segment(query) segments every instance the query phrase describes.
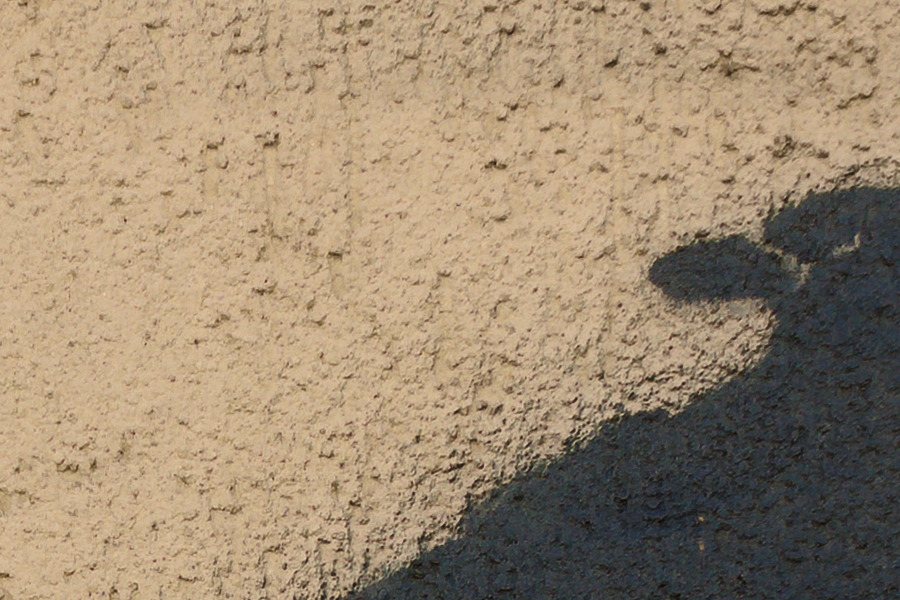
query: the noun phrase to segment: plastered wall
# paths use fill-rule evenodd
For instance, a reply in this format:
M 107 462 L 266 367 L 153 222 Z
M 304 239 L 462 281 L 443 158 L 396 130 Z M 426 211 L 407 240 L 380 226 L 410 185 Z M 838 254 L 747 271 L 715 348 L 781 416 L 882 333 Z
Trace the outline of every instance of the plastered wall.
M 536 461 L 557 457 L 571 440 L 588 438 L 611 415 L 663 408 L 672 412 L 762 357 L 772 332 L 772 314 L 754 300 L 676 308 L 647 278 L 653 260 L 692 240 L 740 234 L 759 240 L 766 217 L 815 190 L 839 184 L 897 185 L 900 19 L 892 0 L 666 0 L 395 2 L 17 0 L 0 5 L 0 599 L 55 598 L 340 598 L 452 537 L 464 508 Z

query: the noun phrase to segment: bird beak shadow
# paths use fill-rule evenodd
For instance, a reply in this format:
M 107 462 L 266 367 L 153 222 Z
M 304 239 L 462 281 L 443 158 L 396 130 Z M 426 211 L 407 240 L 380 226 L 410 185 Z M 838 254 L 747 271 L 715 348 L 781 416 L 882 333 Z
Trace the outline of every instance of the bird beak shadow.
M 682 302 L 720 301 L 754 297 L 769 299 L 792 288 L 795 282 L 782 266 L 780 257 L 753 244 L 741 236 L 732 236 L 721 239 L 701 242 L 680 248 L 658 259 L 652 266 L 649 273 L 649 279 L 671 298 Z

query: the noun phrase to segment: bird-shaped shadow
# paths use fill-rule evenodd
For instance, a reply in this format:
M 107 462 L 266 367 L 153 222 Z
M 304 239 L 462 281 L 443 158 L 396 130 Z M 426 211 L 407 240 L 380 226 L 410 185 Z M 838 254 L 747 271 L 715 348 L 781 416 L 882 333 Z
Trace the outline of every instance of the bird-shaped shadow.
M 650 280 L 678 302 L 713 301 L 753 296 L 764 298 L 777 320 L 767 353 L 754 367 L 696 398 L 677 415 L 658 411 L 625 416 L 603 425 L 589 442 L 550 463 L 524 473 L 467 512 L 460 522 L 460 537 L 422 555 L 405 568 L 353 594 L 348 599 L 542 599 L 900 598 L 900 420 L 900 289 L 897 260 L 900 235 L 900 189 L 856 188 L 812 196 L 767 220 L 762 246 L 739 237 L 699 242 L 668 254 L 651 265 Z

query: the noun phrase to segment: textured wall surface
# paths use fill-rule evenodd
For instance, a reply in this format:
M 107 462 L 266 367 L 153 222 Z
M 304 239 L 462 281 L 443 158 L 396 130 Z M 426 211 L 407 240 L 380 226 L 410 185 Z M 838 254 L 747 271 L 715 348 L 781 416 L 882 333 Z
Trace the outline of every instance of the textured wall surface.
M 387 578 L 421 555 L 443 556 L 462 532 L 461 515 L 533 465 L 558 459 L 613 416 L 673 414 L 683 428 L 732 377 L 767 365 L 779 311 L 758 298 L 678 304 L 650 279 L 652 265 L 689 242 L 739 235 L 760 243 L 773 216 L 818 191 L 855 186 L 889 189 L 900 184 L 900 17 L 894 0 L 329 1 L 249 0 L 16 0 L 0 4 L 0 599 L 341 598 Z M 602 454 L 627 462 L 628 453 Z

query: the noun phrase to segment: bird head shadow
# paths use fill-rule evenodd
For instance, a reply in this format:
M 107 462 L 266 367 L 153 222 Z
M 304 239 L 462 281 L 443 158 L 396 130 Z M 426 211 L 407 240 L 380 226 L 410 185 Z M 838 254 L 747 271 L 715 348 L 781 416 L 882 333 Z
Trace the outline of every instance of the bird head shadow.
M 690 244 L 679 248 L 655 261 L 649 272 L 649 279 L 672 299 L 685 302 L 733 300 L 743 298 L 776 299 L 802 286 L 801 271 L 812 265 L 826 266 L 853 252 L 864 254 L 870 259 L 890 260 L 896 256 L 897 191 L 876 188 L 853 188 L 834 192 L 809 195 L 802 203 L 770 216 L 765 222 L 762 244 L 752 243 L 747 237 L 738 235 Z

